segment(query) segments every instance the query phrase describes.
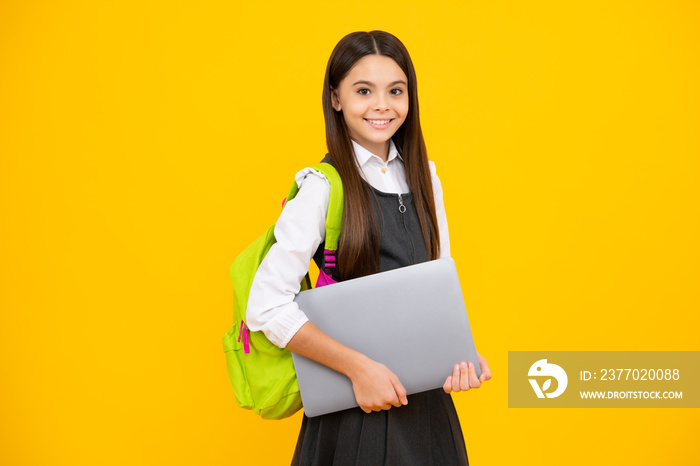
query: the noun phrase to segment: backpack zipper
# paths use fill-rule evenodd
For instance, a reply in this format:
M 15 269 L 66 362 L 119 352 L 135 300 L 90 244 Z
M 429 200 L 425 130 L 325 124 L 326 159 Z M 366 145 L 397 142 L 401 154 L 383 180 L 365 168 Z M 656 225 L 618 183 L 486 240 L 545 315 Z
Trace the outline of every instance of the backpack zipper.
M 249 341 L 249 331 L 247 325 L 242 319 L 241 322 L 239 332 L 238 342 L 240 343 L 243 338 L 244 354 L 250 354 Z

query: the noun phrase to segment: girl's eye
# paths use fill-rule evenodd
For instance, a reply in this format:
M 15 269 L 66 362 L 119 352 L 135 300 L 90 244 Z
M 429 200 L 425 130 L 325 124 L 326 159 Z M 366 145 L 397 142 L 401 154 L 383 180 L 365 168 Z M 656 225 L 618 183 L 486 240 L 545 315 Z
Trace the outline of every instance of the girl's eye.
M 365 88 L 362 88 L 357 91 L 357 92 L 362 95 L 368 95 L 370 93 L 369 89 Z
M 392 89 L 390 92 L 394 95 L 399 95 L 404 92 L 402 90 L 397 88 L 398 89 Z

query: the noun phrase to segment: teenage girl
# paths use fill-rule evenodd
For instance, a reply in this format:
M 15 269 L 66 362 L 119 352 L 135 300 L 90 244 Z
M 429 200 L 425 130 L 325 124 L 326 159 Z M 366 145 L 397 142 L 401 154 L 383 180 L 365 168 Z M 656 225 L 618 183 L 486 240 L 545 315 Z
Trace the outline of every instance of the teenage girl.
M 492 376 L 485 359 L 478 355 L 482 375 L 477 379 L 472 363 L 457 363 L 442 388 L 408 396 L 400 381 L 388 368 L 328 337 L 306 317 L 293 300 L 313 256 L 322 271 L 336 281 L 349 279 L 443 257 L 450 257 L 449 239 L 441 186 L 433 163 L 428 161 L 420 124 L 415 70 L 406 48 L 395 36 L 381 31 L 349 33 L 336 45 L 327 64 L 323 92 L 323 105 L 328 153 L 324 160 L 334 165 L 342 178 L 345 200 L 342 228 L 335 268 L 324 265 L 325 220 L 331 188 L 322 174 L 308 168 L 297 173 L 298 195 L 287 203 L 275 226 L 276 241 L 259 267 L 250 292 L 246 321 L 251 331 L 263 331 L 272 343 L 324 364 L 350 377 L 359 407 L 312 418 L 304 416 L 292 465 L 467 465 L 468 458 L 459 420 L 450 393 L 477 388 Z

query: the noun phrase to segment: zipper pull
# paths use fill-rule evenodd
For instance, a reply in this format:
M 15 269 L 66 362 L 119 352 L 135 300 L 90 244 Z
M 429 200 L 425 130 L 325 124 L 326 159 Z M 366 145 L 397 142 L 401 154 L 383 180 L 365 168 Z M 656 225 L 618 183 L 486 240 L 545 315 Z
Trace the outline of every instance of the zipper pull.
M 403 203 L 401 194 L 398 194 L 399 206 L 399 212 L 403 214 L 404 212 L 405 214 L 406 209 L 405 205 Z
M 243 339 L 244 351 L 245 355 L 250 353 L 249 342 L 249 331 L 247 325 L 242 319 L 241 321 L 239 333 L 238 342 L 241 342 L 241 338 Z

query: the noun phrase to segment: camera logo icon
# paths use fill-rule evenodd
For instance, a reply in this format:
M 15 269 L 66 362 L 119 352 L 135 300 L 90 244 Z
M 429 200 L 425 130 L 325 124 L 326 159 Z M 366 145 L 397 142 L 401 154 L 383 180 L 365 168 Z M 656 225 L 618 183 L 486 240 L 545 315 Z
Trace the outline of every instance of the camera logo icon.
M 566 389 L 568 382 L 568 378 L 566 373 L 559 365 L 548 363 L 546 359 L 541 359 L 533 364 L 528 371 L 528 377 L 549 377 L 543 383 L 541 387 L 538 383 L 537 379 L 533 378 L 528 379 L 538 398 L 555 398 L 561 395 Z M 557 381 L 556 391 L 547 392 L 551 385 L 552 377 Z

